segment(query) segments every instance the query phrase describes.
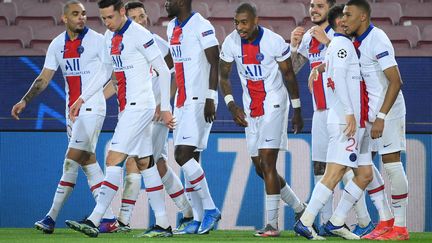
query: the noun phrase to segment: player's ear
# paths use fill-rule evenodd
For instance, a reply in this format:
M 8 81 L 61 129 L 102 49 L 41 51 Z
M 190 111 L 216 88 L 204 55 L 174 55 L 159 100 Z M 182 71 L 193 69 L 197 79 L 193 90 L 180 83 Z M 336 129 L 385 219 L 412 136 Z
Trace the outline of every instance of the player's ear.
M 65 23 L 66 25 L 67 21 L 67 18 L 65 14 L 64 13 L 61 17 L 61 18 L 64 24 Z
M 126 12 L 125 7 L 121 7 L 119 10 L 119 12 L 121 16 L 125 16 L 126 14 Z

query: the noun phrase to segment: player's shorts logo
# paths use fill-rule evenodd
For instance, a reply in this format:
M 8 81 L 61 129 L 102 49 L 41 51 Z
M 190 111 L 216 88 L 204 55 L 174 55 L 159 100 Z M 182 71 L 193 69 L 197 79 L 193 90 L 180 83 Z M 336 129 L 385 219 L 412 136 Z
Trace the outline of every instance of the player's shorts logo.
M 357 159 L 357 155 L 355 153 L 351 153 L 349 157 L 349 158 L 351 162 L 355 162 Z
M 80 46 L 77 47 L 77 51 L 80 55 L 81 54 L 84 52 L 84 47 L 80 45 Z
M 264 60 L 264 55 L 261 53 L 257 53 L 256 56 L 256 60 L 261 62 L 262 61 Z

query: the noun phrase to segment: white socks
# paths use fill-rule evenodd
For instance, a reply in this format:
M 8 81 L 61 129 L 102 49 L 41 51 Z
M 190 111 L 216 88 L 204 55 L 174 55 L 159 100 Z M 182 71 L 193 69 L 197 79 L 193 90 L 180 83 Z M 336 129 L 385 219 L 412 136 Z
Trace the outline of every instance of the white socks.
M 180 210 L 182 211 L 183 217 L 189 218 L 193 217 L 192 209 L 187 198 L 186 197 L 183 186 L 179 178 L 167 164 L 167 171 L 165 175 L 161 179 L 166 191 L 179 209 Z
M 374 165 L 373 175 L 373 179 L 366 189 L 379 214 L 380 220 L 381 221 L 387 221 L 393 218 L 393 215 L 386 197 L 384 189 L 384 182 L 380 172 L 378 170 Z
M 333 194 L 330 195 L 332 196 L 328 198 L 328 199 L 320 211 L 321 213 L 321 224 L 324 224 L 329 220 L 333 213 Z M 322 179 L 323 175 L 316 175 L 314 176 L 315 180 L 315 184 L 316 186 L 321 179 Z
M 98 162 L 84 166 L 81 167 L 83 171 L 87 178 L 87 181 L 93 196 L 96 202 L 97 202 L 97 197 L 104 178 L 104 175 L 102 170 Z M 111 208 L 111 206 L 110 205 L 103 216 L 103 218 L 111 219 L 115 218 L 115 216 Z
M 193 216 L 195 221 L 202 222 L 203 214 L 203 208 L 202 201 L 197 191 L 195 191 L 186 174 L 184 174 L 185 180 L 185 185 L 186 195 L 192 208 Z
M 282 200 L 293 209 L 295 213 L 297 213 L 301 212 L 304 208 L 303 204 L 294 192 L 287 183 L 280 189 L 280 195 Z
M 99 226 L 102 217 L 107 209 L 110 205 L 114 197 L 117 192 L 119 186 L 123 175 L 123 168 L 118 166 L 108 166 L 106 169 L 106 175 L 103 182 L 98 195 L 97 199 L 97 203 L 92 213 L 88 218 L 90 220 L 94 223 L 95 226 Z
M 74 161 L 69 159 L 65 159 L 63 166 L 63 173 L 55 193 L 51 208 L 47 214 L 55 221 L 56 221 L 59 212 L 63 206 L 65 202 L 70 195 L 76 183 L 77 175 L 78 177 L 78 172 L 79 164 Z
M 363 190 L 355 184 L 353 180 L 350 180 L 345 186 L 344 191 L 342 195 L 342 197 L 333 215 L 330 220 L 333 225 L 337 226 L 341 226 L 344 224 L 349 211 L 353 206 L 361 197 L 363 193 Z
M 273 228 L 278 229 L 278 217 L 279 207 L 279 203 L 281 199 L 281 195 L 279 194 L 275 194 L 273 195 L 266 195 L 266 206 L 265 204 L 266 212 L 266 224 L 270 224 Z
M 131 173 L 126 175 L 124 184 L 124 188 L 122 196 L 122 200 L 121 207 L 118 219 L 121 222 L 126 225 L 129 225 L 131 216 L 137 199 L 139 195 L 141 187 L 141 178 L 142 178 L 141 174 L 135 173 Z
M 333 191 L 328 188 L 319 181 L 315 186 L 314 190 L 313 191 L 308 205 L 305 211 L 300 219 L 302 223 L 306 226 L 312 226 L 313 223 L 319 211 L 320 211 L 333 195 Z
M 199 163 L 193 158 L 192 158 L 182 166 L 182 168 L 184 172 L 195 191 L 197 191 L 197 192 L 200 197 L 202 201 L 203 207 L 205 210 L 210 209 L 215 209 L 216 207 L 210 194 L 207 182 L 205 177 L 204 172 Z
M 394 225 L 400 227 L 406 227 L 406 212 L 408 201 L 408 181 L 403 166 L 401 162 L 396 162 L 392 163 L 385 163 L 384 168 L 389 178 L 391 183 L 392 205 L 393 210 L 395 219 Z
M 366 205 L 365 194 L 366 193 L 363 193 L 360 199 L 354 205 L 354 209 L 356 213 L 358 225 L 363 228 L 367 226 L 371 221 L 371 219 Z M 347 185 L 348 182 L 354 178 L 354 173 L 352 170 L 348 170 L 344 175 L 342 180 L 343 180 L 344 185 Z
M 165 198 L 162 181 L 158 172 L 156 165 L 152 166 L 152 167 L 145 170 L 141 171 L 141 174 L 143 178 L 146 189 L 147 196 L 152 209 L 155 215 L 156 220 L 156 224 L 165 229 L 170 226 L 167 215 L 165 205 Z

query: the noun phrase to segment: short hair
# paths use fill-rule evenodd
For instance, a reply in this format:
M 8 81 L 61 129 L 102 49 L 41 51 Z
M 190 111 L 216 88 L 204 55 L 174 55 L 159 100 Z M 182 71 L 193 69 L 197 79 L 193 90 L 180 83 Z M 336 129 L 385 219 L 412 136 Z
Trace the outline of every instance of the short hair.
M 247 3 L 241 3 L 237 8 L 235 12 L 237 14 L 247 12 L 251 14 L 252 14 L 253 17 L 255 17 L 257 16 L 257 12 L 255 4 Z
M 125 6 L 126 14 L 129 10 L 133 9 L 138 8 L 143 8 L 145 12 L 146 12 L 146 11 L 145 7 L 143 3 L 139 1 L 131 1 L 127 2 L 124 6 Z
M 330 8 L 336 4 L 336 0 L 327 0 L 327 4 L 328 4 Z
M 327 16 L 329 24 L 334 31 L 336 28 L 336 19 L 339 18 L 343 17 L 343 10 L 345 5 L 343 4 L 339 4 L 334 6 L 329 10 L 328 15 L 329 16 Z
M 69 10 L 69 6 L 75 4 L 83 4 L 78 0 L 70 0 L 68 1 L 67 1 L 63 7 L 63 14 L 67 14 L 65 13 Z
M 99 0 L 98 2 L 98 6 L 100 9 L 105 8 L 107 8 L 111 6 L 114 6 L 114 10 L 117 11 L 119 11 L 124 5 L 122 1 L 120 0 Z
M 372 16 L 371 15 L 371 9 L 370 5 L 367 0 L 350 0 L 344 5 L 348 6 L 353 5 L 363 10 L 367 13 L 368 17 Z

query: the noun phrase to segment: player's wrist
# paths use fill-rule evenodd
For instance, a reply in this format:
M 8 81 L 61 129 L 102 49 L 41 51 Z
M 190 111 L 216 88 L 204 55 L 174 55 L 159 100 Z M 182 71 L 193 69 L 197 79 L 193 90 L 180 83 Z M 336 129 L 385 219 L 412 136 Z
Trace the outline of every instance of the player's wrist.
M 232 95 L 230 94 L 229 94 L 225 96 L 224 99 L 225 103 L 227 106 L 228 108 L 230 103 L 230 102 L 234 102 L 234 99 Z
M 379 112 L 376 117 L 377 118 L 384 120 L 386 117 L 388 115 L 382 112 Z
M 216 90 L 208 89 L 207 92 L 206 98 L 209 99 L 215 100 L 217 98 L 217 94 L 218 95 Z
M 298 47 L 293 45 L 294 44 L 290 44 L 290 49 L 292 53 L 297 53 Z
M 297 99 L 291 99 L 291 104 L 293 108 L 294 109 L 301 108 L 301 102 L 299 98 L 295 98 Z

